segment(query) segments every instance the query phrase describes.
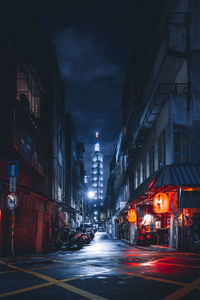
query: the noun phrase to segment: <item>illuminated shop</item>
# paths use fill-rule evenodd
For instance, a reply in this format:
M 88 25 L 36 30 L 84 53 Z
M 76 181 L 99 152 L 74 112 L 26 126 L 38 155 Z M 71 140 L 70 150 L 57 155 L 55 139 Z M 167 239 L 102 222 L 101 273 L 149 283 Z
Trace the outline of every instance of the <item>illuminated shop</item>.
M 198 238 L 194 234 L 194 221 L 200 219 L 200 165 L 190 164 L 173 164 L 175 165 L 164 166 L 153 176 L 147 179 L 139 188 L 135 190 L 135 199 L 130 203 L 130 207 L 135 207 L 137 216 L 137 220 L 135 221 L 137 230 L 137 243 L 151 245 L 149 244 L 168 246 L 174 248 L 183 248 L 188 249 L 193 248 Z

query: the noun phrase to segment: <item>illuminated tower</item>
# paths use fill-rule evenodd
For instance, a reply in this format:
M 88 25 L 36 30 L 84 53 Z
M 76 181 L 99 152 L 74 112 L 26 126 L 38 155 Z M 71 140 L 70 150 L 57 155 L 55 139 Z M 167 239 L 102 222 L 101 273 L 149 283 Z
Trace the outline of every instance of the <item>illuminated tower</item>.
M 100 145 L 98 140 L 99 138 L 99 134 L 100 133 L 96 132 L 96 141 L 94 147 L 94 151 L 92 155 L 91 156 L 91 182 L 92 188 L 95 194 L 94 201 L 94 206 L 103 206 L 103 156 L 100 151 Z

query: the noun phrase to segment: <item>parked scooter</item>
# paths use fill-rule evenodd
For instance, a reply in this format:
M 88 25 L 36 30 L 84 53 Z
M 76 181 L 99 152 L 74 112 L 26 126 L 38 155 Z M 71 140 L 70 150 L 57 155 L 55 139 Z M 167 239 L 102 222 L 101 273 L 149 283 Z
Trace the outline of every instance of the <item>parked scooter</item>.
M 83 222 L 80 226 L 81 230 L 89 235 L 91 240 L 94 238 L 94 234 L 95 232 L 92 224 L 90 223 L 84 223 L 83 225 Z
M 72 231 L 67 227 L 63 227 L 58 231 L 56 241 L 56 247 L 59 249 L 68 249 L 75 248 L 79 249 L 83 246 L 84 242 L 82 235 L 80 232 Z
M 85 229 L 82 229 L 79 227 L 75 230 L 79 233 L 81 233 L 83 239 L 83 243 L 85 244 L 89 244 L 91 240 L 90 234 L 88 232 L 87 233 Z

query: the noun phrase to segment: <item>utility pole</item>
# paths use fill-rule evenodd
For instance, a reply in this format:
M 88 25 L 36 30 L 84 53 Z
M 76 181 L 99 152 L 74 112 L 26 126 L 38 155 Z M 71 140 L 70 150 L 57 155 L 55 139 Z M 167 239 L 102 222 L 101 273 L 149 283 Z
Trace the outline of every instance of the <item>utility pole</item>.
M 83 198 L 85 197 L 82 197 L 82 212 L 83 226 L 83 230 L 84 228 L 84 203 Z

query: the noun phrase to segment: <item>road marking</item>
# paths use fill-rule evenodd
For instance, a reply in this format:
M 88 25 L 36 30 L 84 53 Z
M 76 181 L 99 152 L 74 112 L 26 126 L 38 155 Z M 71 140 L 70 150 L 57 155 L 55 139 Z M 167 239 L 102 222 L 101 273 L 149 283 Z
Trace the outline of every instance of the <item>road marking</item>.
M 122 271 L 120 272 L 127 275 L 129 275 L 142 278 L 144 279 L 157 281 L 161 282 L 168 283 L 172 284 L 177 285 L 185 286 L 187 284 L 180 282 L 174 281 L 161 278 L 160 278 L 149 276 L 139 274 L 130 272 L 126 272 Z
M 0 274 L 12 273 L 17 272 L 19 271 L 17 270 L 11 270 L 7 271 L 4 271 L 0 272 Z
M 57 285 L 61 287 L 74 293 L 86 298 L 93 300 L 95 299 L 96 300 L 106 300 L 106 298 L 99 296 L 98 296 L 94 294 L 83 290 L 68 284 L 64 283 L 58 283 Z
M 28 269 L 29 270 L 33 270 L 31 271 L 38 270 L 42 270 L 54 268 L 58 268 L 64 266 L 65 266 L 65 264 L 61 264 L 59 265 L 49 266 L 39 267 Z
M 74 263 L 70 262 L 58 260 L 53 259 L 53 260 L 50 261 L 55 262 L 63 264 L 63 263 L 66 264 L 72 264 Z M 77 262 L 76 264 L 78 264 Z
M 38 289 L 52 285 L 53 285 L 53 284 L 49 282 L 50 283 L 46 283 L 32 286 L 25 288 L 19 289 L 12 291 L 0 294 L 0 298 L 14 295 L 27 292 L 30 291 Z
M 9 267 L 13 269 L 19 270 L 19 271 L 33 275 L 42 279 L 46 281 L 48 281 L 48 285 L 54 285 L 54 284 L 63 288 L 74 293 L 82 296 L 88 299 L 94 300 L 107 300 L 107 299 L 102 297 L 86 291 L 81 289 L 77 288 L 53 278 L 46 275 L 41 274 L 30 270 L 21 268 L 16 266 L 11 265 L 4 262 L 0 261 L 0 263 Z M 5 298 L 5 292 L 4 294 L 0 294 L 0 297 L 4 297 L 1 295 L 4 295 Z M 26 288 L 25 289 L 21 289 L 21 293 L 22 291 L 23 293 Z M 43 287 L 44 284 L 41 284 L 40 287 Z M 30 289 L 33 288 L 34 290 L 34 285 L 33 287 L 29 287 Z M 6 293 L 14 293 L 14 291 L 10 292 Z M 20 290 L 16 290 L 16 292 L 18 291 Z M 37 288 L 36 286 L 35 290 Z
M 3 297 L 14 295 L 27 292 L 30 291 L 38 289 L 45 287 L 54 285 L 54 284 L 50 282 L 48 283 L 40 284 L 32 286 L 25 288 L 19 289 L 12 291 L 0 294 L 0 298 Z M 75 280 L 79 278 L 78 276 L 76 277 L 74 277 L 60 280 L 61 282 L 65 282 Z
M 175 292 L 164 298 L 163 300 L 177 300 L 182 298 L 186 295 L 192 291 L 197 288 L 199 288 L 200 282 L 200 278 L 197 279 L 181 288 Z

